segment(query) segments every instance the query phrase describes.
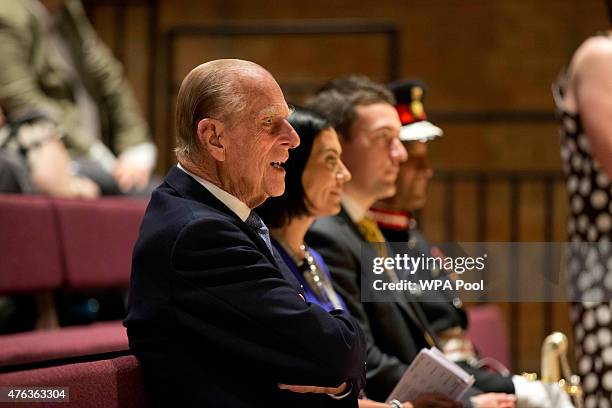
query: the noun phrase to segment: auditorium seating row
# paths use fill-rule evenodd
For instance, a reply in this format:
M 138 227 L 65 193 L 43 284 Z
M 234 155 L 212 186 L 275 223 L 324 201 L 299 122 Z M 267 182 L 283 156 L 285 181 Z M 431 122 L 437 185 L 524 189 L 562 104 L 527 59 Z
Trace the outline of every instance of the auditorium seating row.
M 147 406 L 146 394 L 141 370 L 137 359 L 132 355 L 82 362 L 59 364 L 48 367 L 14 371 L 0 374 L 0 387 L 69 387 L 69 405 L 64 402 L 51 403 L 47 402 L 43 403 L 38 402 L 30 403 L 19 402 L 11 403 L 0 403 L 2 407 L 24 408 L 29 406 L 36 407 L 113 408 L 139 408 Z
M 53 199 L 38 196 L 0 195 L 0 295 L 31 294 L 50 293 L 55 290 L 124 289 L 129 285 L 131 252 L 146 205 L 146 201 L 115 198 L 105 198 L 90 201 Z M 0 387 L 68 386 L 70 390 L 70 407 L 141 407 L 146 405 L 142 375 L 137 359 L 129 353 L 126 332 L 120 321 L 94 323 L 86 326 L 73 326 L 43 331 L 39 330 L 0 336 Z M 22 402 L 1 405 L 22 407 L 30 405 Z M 45 403 L 44 406 L 68 406 L 64 403 Z
M 131 254 L 146 205 L 146 201 L 115 198 L 104 198 L 92 201 L 52 199 L 38 196 L 0 195 L 0 295 L 31 294 L 50 293 L 55 290 L 124 289 L 129 286 Z M 144 407 L 146 402 L 141 370 L 135 357 L 129 354 L 127 335 L 120 321 L 112 321 L 40 331 L 34 331 L 0 336 L 0 387 L 37 387 L 70 387 L 70 407 Z M 41 402 L 21 403 L 14 403 L 18 407 L 41 406 Z M 45 403 L 44 406 L 68 406 L 64 403 Z
M 58 289 L 81 290 L 119 288 L 125 289 L 129 286 L 131 252 L 146 205 L 145 201 L 113 198 L 88 201 L 53 199 L 36 196 L 12 195 L 0 195 L 0 295 L 50 293 Z M 46 331 L 36 331 L 0 336 L 0 367 L 32 363 L 39 361 L 122 350 L 127 350 L 127 337 L 120 321 Z
M 142 374 L 138 362 L 134 356 L 125 356 L 75 363 L 59 364 L 48 367 L 14 371 L 0 374 L 0 387 L 12 386 L 31 387 L 41 386 L 52 387 L 70 387 L 70 407 L 113 408 L 138 408 L 147 406 L 146 396 Z M 473 323 L 470 332 L 471 337 L 484 355 L 495 357 L 502 362 L 509 357 L 506 342 L 505 331 L 499 309 L 494 304 L 469 308 L 470 319 Z M 45 404 L 46 407 L 65 407 L 64 402 L 55 404 Z M 18 408 L 26 406 L 24 403 L 6 404 Z M 93 338 L 97 336 L 94 329 L 91 334 Z
M 52 199 L 34 196 L 0 195 L 0 295 L 46 292 L 62 288 L 77 289 L 128 288 L 132 249 L 146 204 L 142 201 L 112 198 L 89 201 Z M 120 322 L 103 322 L 85 326 L 69 327 L 46 331 L 37 331 L 0 336 L 0 386 L 70 386 L 70 407 L 144 407 L 146 403 L 142 374 L 137 359 L 129 354 L 126 332 Z M 505 363 L 510 362 L 504 326 L 499 309 L 493 304 L 469 309 L 471 325 L 470 336 L 484 355 L 492 356 Z M 66 406 L 63 402 L 44 406 Z M 16 407 L 28 406 L 22 403 L 14 403 Z
M 38 196 L 0 195 L 0 271 L 0 293 L 4 294 L 56 289 L 63 286 L 75 289 L 106 288 L 125 288 L 129 285 L 131 252 L 146 205 L 145 201 L 113 198 L 104 198 L 96 200 L 72 200 L 50 199 Z

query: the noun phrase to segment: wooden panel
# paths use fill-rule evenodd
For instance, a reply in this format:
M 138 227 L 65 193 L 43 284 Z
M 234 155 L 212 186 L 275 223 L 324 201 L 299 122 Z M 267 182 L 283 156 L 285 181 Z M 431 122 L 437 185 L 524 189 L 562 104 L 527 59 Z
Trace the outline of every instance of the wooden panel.
M 421 227 L 425 235 L 433 242 L 445 242 L 443 213 L 444 203 L 444 195 L 443 184 L 435 182 L 429 184 L 427 204 L 419 213 L 421 221 Z
M 495 123 L 451 124 L 436 122 L 444 131 L 446 135 L 430 143 L 430 156 L 434 169 L 457 170 L 490 170 L 494 169 L 517 170 L 560 170 L 561 164 L 559 153 L 559 141 L 556 123 Z
M 553 241 L 567 241 L 567 224 L 566 220 L 568 212 L 568 200 L 564 182 L 559 182 L 555 184 L 553 192 L 554 211 L 553 218 Z
M 160 22 L 158 34 L 178 25 L 227 22 L 228 21 L 340 19 L 385 20 L 396 24 L 401 33 L 400 70 L 402 76 L 419 76 L 431 85 L 426 107 L 431 112 L 472 112 L 498 110 L 552 112 L 550 84 L 575 47 L 588 35 L 607 26 L 603 2 L 596 0 L 534 1 L 526 0 L 478 0 L 467 2 L 456 0 L 443 1 L 415 0 L 408 2 L 379 0 L 373 8 L 370 2 L 350 0 L 298 2 L 280 2 L 265 0 L 256 2 L 207 0 L 160 0 Z M 191 56 L 184 61 L 180 55 L 176 62 L 178 76 L 205 59 L 214 56 L 250 57 L 262 62 L 286 85 L 290 98 L 301 101 L 307 94 L 295 91 L 297 83 L 311 83 L 310 89 L 332 76 L 357 71 L 382 79 L 380 66 L 386 48 L 375 40 L 325 41 L 286 39 L 255 38 L 243 40 L 206 40 L 201 51 L 190 52 L 191 46 L 184 48 Z M 455 140 L 446 140 L 438 155 L 434 150 L 435 163 L 453 168 L 473 168 L 478 166 L 552 168 L 558 166 L 554 125 L 540 125 L 540 129 L 520 129 L 517 125 L 499 124 L 494 129 L 475 123 L 457 133 L 455 125 L 440 123 Z M 140 104 L 146 109 L 150 91 L 140 55 L 146 47 L 140 28 L 149 18 L 133 10 L 140 7 L 129 6 L 126 15 L 126 68 Z M 92 0 L 95 27 L 107 43 L 114 44 L 116 27 L 111 6 L 95 6 L 96 0 Z M 158 79 L 154 129 L 157 141 L 167 146 L 164 123 L 159 120 L 169 107 L 167 101 L 158 99 L 165 86 L 162 75 Z M 160 51 L 157 64 L 161 66 L 165 57 Z M 169 163 L 163 150 L 160 161 Z M 462 143 L 466 148 L 456 150 Z
M 486 211 L 487 225 L 486 240 L 492 242 L 503 242 L 509 240 L 511 227 L 510 220 L 510 189 L 507 183 L 496 182 L 490 184 L 488 191 L 488 204 Z
M 520 329 L 518 339 L 518 345 L 517 349 L 519 353 L 517 357 L 517 368 L 521 371 L 536 372 L 540 373 L 540 351 L 542 342 L 545 337 L 542 329 L 544 322 L 543 303 L 528 302 L 530 303 L 518 303 L 518 316 L 509 316 L 509 318 L 518 319 Z
M 476 208 L 476 186 L 474 182 L 458 182 L 455 187 L 454 192 L 456 197 L 453 217 L 455 226 L 456 235 L 454 240 L 458 242 L 473 242 L 477 241 L 476 225 L 477 219 L 474 209 Z
M 148 58 L 149 48 L 147 26 L 147 11 L 146 7 L 130 7 L 125 9 L 125 18 L 127 23 L 124 30 L 125 38 L 123 59 L 127 77 L 134 90 L 136 98 L 144 115 L 148 110 L 151 102 L 152 93 L 148 86 L 151 73 Z
M 512 339 L 516 341 L 513 346 L 516 367 L 518 371 L 539 371 L 541 343 L 546 335 L 555 330 L 561 330 L 571 338 L 570 328 L 566 303 L 524 303 L 520 304 L 500 303 Z M 544 184 L 540 182 L 522 182 L 519 187 L 519 238 L 523 241 L 543 241 L 545 236 Z M 507 182 L 492 182 L 486 189 L 486 240 L 490 242 L 511 240 L 510 209 L 510 188 Z M 478 204 L 475 194 L 475 183 L 463 182 L 455 187 L 454 223 L 457 240 L 470 240 L 475 236 L 476 222 L 476 215 L 474 211 Z M 430 237 L 437 237 L 438 241 L 445 238 L 444 206 L 442 202 L 444 198 L 443 185 L 440 180 L 434 180 L 430 187 L 428 204 L 421 214 L 425 234 Z M 553 238 L 564 239 L 564 230 L 558 225 L 564 225 L 565 213 L 563 182 L 557 182 L 553 189 Z M 502 267 L 495 274 L 505 274 L 509 272 Z M 522 259 L 519 263 L 523 261 L 529 263 L 529 259 Z
M 272 0 L 254 2 L 234 1 L 199 1 L 191 0 L 175 1 L 163 0 L 161 4 L 163 28 L 179 24 L 196 24 L 231 20 L 352 18 L 369 19 L 386 19 L 397 24 L 402 33 L 402 48 L 401 71 L 404 76 L 421 76 L 437 91 L 430 101 L 433 110 L 464 110 L 510 108 L 550 109 L 549 85 L 572 51 L 584 37 L 607 25 L 602 1 L 594 0 L 553 1 L 507 0 L 446 1 L 416 0 L 405 2 L 386 0 L 377 1 L 374 8 L 370 2 L 345 0 L 331 2 L 323 0 L 278 3 Z M 367 71 L 370 61 L 363 60 L 363 69 Z M 311 66 L 319 65 L 321 61 L 312 61 Z
M 321 84 L 330 79 L 354 73 L 361 73 L 380 81 L 385 79 L 388 69 L 388 39 L 382 35 L 302 35 L 282 37 L 269 35 L 228 37 L 179 37 L 176 42 L 174 68 L 174 87 L 176 91 L 185 75 L 196 66 L 207 61 L 222 58 L 238 58 L 250 60 L 259 63 L 272 72 L 285 91 L 287 99 L 293 103 L 303 103 L 306 96 L 310 96 Z M 283 58 L 278 58 L 278 50 L 283 50 Z M 313 65 L 312 61 L 320 61 L 320 64 Z M 368 64 L 364 65 L 363 60 L 368 60 Z
M 115 22 L 115 18 L 114 7 L 110 6 L 98 6 L 93 8 L 91 17 L 92 23 L 99 37 L 109 48 L 113 49 L 116 43 L 115 40 L 117 32 Z

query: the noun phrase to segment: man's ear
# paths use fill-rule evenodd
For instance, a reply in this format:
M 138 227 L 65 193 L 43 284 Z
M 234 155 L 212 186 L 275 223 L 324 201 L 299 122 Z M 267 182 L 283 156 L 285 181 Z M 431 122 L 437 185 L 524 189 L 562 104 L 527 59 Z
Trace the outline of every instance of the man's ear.
M 224 130 L 224 124 L 216 119 L 206 118 L 199 121 L 197 125 L 197 137 L 201 148 L 209 153 L 216 161 L 225 161 L 225 146 L 223 145 L 222 138 Z

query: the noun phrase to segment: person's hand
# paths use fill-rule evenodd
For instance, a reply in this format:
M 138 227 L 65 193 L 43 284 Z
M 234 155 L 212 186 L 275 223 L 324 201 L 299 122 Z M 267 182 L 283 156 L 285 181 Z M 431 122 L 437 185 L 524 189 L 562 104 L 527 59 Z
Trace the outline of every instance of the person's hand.
M 97 184 L 88 178 L 77 176 L 72 173 L 70 158 L 64 146 L 60 140 L 56 138 L 51 138 L 38 147 L 28 150 L 28 160 L 30 165 L 32 181 L 40 192 L 51 196 L 69 198 L 97 198 L 100 194 L 100 190 Z
M 516 396 L 511 394 L 499 393 L 488 393 L 484 394 L 481 394 L 470 398 L 476 403 L 478 408 L 515 408 Z
M 421 395 L 413 401 L 403 403 L 404 408 L 459 408 L 463 407 L 463 403 L 459 401 L 454 401 L 443 395 L 439 394 L 425 394 Z
M 75 198 L 82 198 L 91 199 L 99 197 L 101 192 L 99 186 L 95 182 L 88 178 L 79 176 L 72 176 L 70 180 L 69 187 L 69 191 L 68 196 Z
M 133 190 L 143 190 L 147 185 L 151 175 L 151 171 L 149 168 L 138 163 L 134 163 L 126 159 L 120 157 L 117 162 L 113 170 L 113 175 L 117 182 L 121 191 L 126 192 Z
M 347 383 L 343 382 L 340 386 L 336 387 L 323 387 L 319 386 L 299 385 L 278 384 L 278 388 L 289 391 L 297 393 L 313 393 L 322 394 L 339 395 L 346 391 Z

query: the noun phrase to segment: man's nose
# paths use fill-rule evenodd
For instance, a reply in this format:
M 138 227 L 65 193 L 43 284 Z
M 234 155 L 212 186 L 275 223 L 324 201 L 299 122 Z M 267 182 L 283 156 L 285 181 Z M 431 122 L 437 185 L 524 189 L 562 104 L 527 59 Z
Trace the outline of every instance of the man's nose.
M 283 124 L 284 128 L 282 132 L 283 136 L 282 144 L 287 145 L 289 149 L 292 149 L 298 147 L 300 143 L 300 139 L 298 135 L 286 119 Z
M 394 163 L 401 163 L 406 161 L 408 157 L 408 154 L 405 148 L 399 139 L 400 138 L 394 138 L 391 143 L 390 148 L 390 156 Z
M 425 173 L 427 178 L 430 179 L 433 177 L 434 173 L 434 171 L 430 163 L 428 162 L 426 162 Z
M 339 161 L 339 166 L 337 174 L 337 178 L 341 180 L 342 180 L 343 184 L 348 182 L 352 179 L 352 175 L 342 160 Z

